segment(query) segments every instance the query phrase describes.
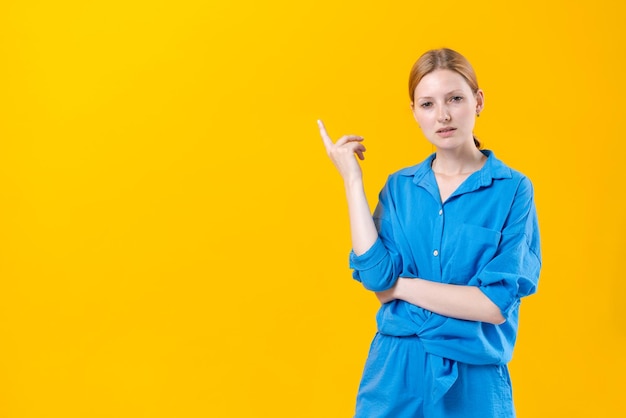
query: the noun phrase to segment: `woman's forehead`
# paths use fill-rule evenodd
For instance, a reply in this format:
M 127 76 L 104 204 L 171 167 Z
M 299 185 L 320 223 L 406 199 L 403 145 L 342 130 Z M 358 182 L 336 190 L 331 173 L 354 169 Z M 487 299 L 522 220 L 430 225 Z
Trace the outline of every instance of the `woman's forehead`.
M 446 94 L 457 90 L 464 91 L 471 90 L 470 86 L 462 76 L 456 72 L 444 69 L 436 70 L 424 76 L 417 85 L 415 92 L 416 96 L 427 96 L 435 94 L 437 95 Z

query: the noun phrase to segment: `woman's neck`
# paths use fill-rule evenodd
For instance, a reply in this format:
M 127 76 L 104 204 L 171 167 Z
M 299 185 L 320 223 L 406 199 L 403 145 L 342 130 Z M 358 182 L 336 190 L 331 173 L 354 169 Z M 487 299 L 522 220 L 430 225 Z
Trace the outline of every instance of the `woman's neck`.
M 431 166 L 434 172 L 438 174 L 442 174 L 452 176 L 471 173 L 480 170 L 484 164 L 487 158 L 479 149 L 473 147 L 472 149 L 464 150 L 437 150 L 436 155 L 432 162 Z

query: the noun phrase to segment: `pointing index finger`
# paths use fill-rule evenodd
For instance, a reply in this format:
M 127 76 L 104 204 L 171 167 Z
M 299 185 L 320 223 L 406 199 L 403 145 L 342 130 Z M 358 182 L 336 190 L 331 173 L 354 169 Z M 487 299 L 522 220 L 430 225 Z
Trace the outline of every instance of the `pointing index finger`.
M 324 143 L 326 147 L 329 147 L 333 145 L 332 141 L 326 130 L 324 123 L 320 120 L 316 120 L 320 131 L 320 134 Z

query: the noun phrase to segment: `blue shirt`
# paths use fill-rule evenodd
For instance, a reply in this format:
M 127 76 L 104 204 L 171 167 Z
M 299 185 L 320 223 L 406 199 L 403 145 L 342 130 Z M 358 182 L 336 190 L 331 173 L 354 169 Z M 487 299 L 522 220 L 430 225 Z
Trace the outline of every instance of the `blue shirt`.
M 536 291 L 541 263 L 539 233 L 532 184 L 524 175 L 508 167 L 490 151 L 482 151 L 488 158 L 482 168 L 469 176 L 445 202 L 441 201 L 438 187 L 431 166 L 434 154 L 418 165 L 400 170 L 389 177 L 380 195 L 374 218 L 380 236 L 367 252 L 359 256 L 352 252 L 349 257 L 354 278 L 370 290 L 379 291 L 392 287 L 399 277 L 418 278 L 444 283 L 478 286 L 499 308 L 507 322 L 500 325 L 445 317 L 398 299 L 382 305 L 377 314 L 378 331 L 384 334 L 398 336 L 419 335 L 428 353 L 447 359 L 473 364 L 506 364 L 511 358 L 517 332 L 520 299 Z

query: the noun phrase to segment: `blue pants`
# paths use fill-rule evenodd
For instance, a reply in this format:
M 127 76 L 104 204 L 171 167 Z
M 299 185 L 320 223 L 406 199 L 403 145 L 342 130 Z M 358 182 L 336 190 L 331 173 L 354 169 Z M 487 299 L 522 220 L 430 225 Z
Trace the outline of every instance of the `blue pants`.
M 454 367 L 455 382 L 441 395 L 434 395 L 437 391 L 438 368 L 442 363 L 442 359 L 425 352 L 418 336 L 401 337 L 389 336 L 377 333 L 372 343 L 358 392 L 355 418 L 515 418 L 510 380 L 507 365 L 473 365 L 445 360 Z

